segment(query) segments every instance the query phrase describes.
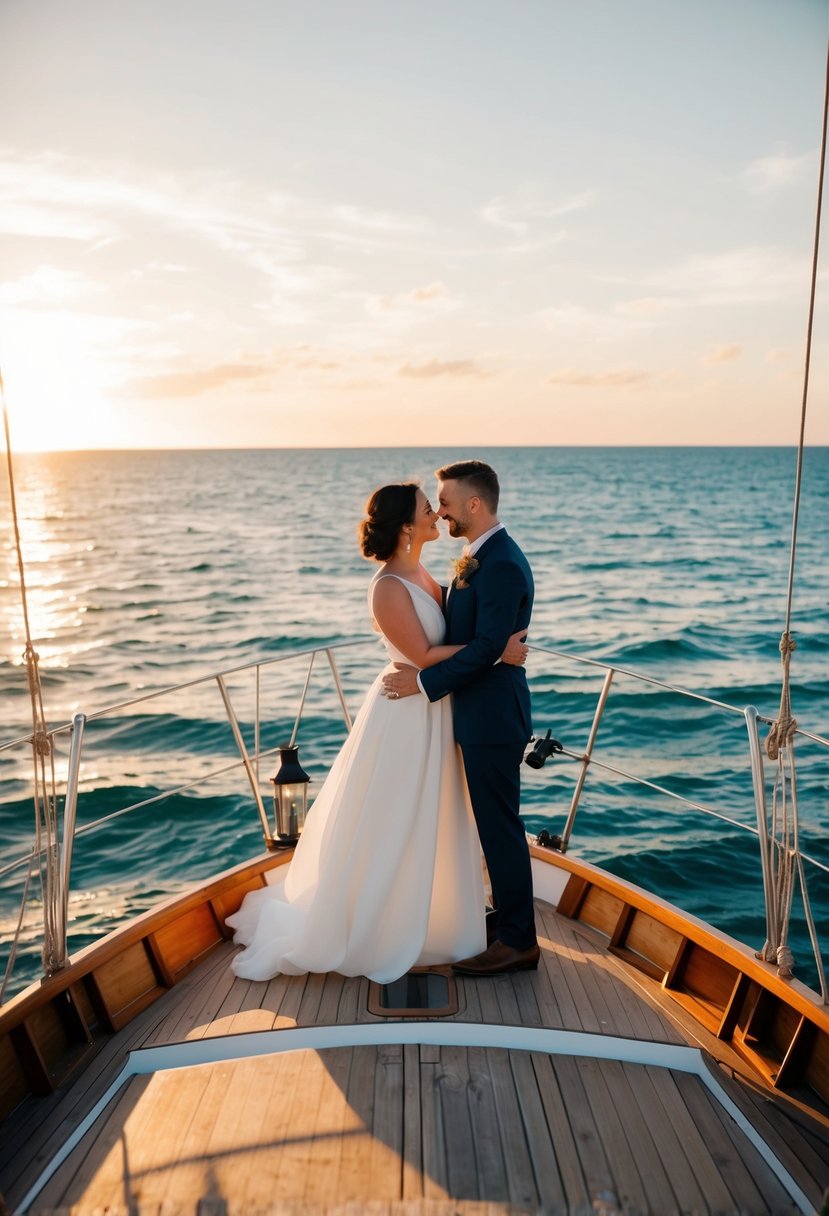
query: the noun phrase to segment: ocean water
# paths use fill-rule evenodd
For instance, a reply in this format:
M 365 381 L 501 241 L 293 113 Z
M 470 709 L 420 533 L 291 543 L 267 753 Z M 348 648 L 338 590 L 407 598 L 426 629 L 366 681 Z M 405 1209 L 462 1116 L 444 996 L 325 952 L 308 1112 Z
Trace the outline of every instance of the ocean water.
M 366 618 L 366 588 L 373 569 L 358 553 L 356 530 L 368 493 L 382 482 L 421 478 L 431 495 L 435 467 L 464 453 L 428 449 L 86 453 L 18 456 L 15 468 L 29 599 L 50 727 L 140 697 L 145 699 L 87 722 L 70 901 L 70 951 L 77 950 L 160 898 L 262 850 L 258 815 L 237 754 L 213 672 L 264 662 L 258 686 L 251 666 L 227 678 L 228 687 L 249 749 L 259 703 L 263 750 L 290 737 L 308 670 L 307 648 L 360 639 L 335 653 L 352 714 L 384 659 Z M 573 753 L 585 748 L 603 670 L 546 652 L 589 657 L 774 718 L 780 699 L 779 639 L 785 616 L 795 458 L 792 448 L 499 449 L 475 451 L 500 471 L 503 519 L 534 565 L 537 592 L 528 665 L 536 734 L 549 730 Z M 588 772 L 570 848 L 758 947 L 763 941 L 763 898 L 756 836 L 595 766 Z M 594 757 L 750 826 L 755 814 L 743 717 L 618 674 L 599 731 Z M 829 448 L 805 452 L 793 605 L 792 702 L 801 728 L 829 736 L 829 561 Z M 0 740 L 14 740 L 31 729 L 20 599 L 9 514 L 3 506 L 0 569 Z M 316 789 L 347 731 L 325 656 L 315 662 L 297 738 Z M 0 752 L 0 869 L 32 850 L 33 830 L 31 751 L 20 745 Z M 797 742 L 800 843 L 804 852 L 829 866 L 829 755 L 818 744 Z M 558 759 L 537 773 L 524 767 L 523 805 L 527 830 L 562 830 L 579 768 L 573 760 Z M 38 975 L 40 886 L 34 873 L 10 994 Z M 0 875 L 0 972 L 4 969 L 28 868 L 24 865 Z M 829 874 L 807 864 L 810 902 L 829 949 Z M 791 930 L 799 978 L 817 984 L 798 896 Z M 445 535 L 423 553 L 432 574 L 446 582 L 458 544 Z M 55 747 L 58 777 L 66 771 L 67 735 Z M 259 766 L 266 804 L 275 760 Z M 97 828 L 96 821 L 136 802 L 146 804 Z

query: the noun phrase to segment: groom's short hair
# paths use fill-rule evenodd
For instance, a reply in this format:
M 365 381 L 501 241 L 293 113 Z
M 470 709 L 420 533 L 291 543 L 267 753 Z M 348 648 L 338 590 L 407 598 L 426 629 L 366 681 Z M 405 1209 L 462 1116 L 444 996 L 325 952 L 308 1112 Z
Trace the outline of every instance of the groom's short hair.
M 438 469 L 435 476 L 442 481 L 449 480 L 463 481 L 475 495 L 479 496 L 493 514 L 497 513 L 500 491 L 499 480 L 496 471 L 482 461 L 473 459 L 453 463 Z

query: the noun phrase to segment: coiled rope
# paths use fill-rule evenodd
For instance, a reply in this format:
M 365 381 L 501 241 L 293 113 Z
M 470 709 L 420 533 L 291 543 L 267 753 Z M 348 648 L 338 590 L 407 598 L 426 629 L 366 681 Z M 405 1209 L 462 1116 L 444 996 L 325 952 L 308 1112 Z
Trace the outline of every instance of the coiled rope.
M 794 960 L 788 941 L 795 873 L 799 875 L 804 908 L 817 964 L 824 1001 L 828 999 L 826 981 L 810 907 L 800 852 L 794 741 L 798 723 L 792 712 L 790 684 L 791 657 L 797 646 L 791 632 L 794 578 L 814 317 L 820 241 L 820 227 L 824 185 L 829 107 L 829 44 L 827 49 L 822 130 L 803 383 L 792 522 L 785 623 L 779 645 L 782 667 L 781 701 L 778 716 L 772 725 L 766 743 L 768 759 L 777 762 L 769 840 L 773 904 L 776 910 L 777 941 L 767 939 L 758 957 L 778 964 L 778 974 L 783 978 L 790 978 L 793 972 Z
M 32 716 L 32 751 L 34 775 L 35 853 L 38 859 L 43 907 L 44 934 L 42 948 L 42 961 L 45 974 L 50 975 L 65 965 L 65 951 L 58 928 L 60 900 L 59 848 L 56 783 L 53 742 L 46 723 L 39 666 L 39 656 L 34 647 L 31 634 L 26 583 L 17 507 L 9 423 L 3 380 L 0 372 L 0 398 L 2 405 L 12 515 L 26 643 L 23 657 L 26 664 Z M 20 919 L 12 948 L 14 954 L 21 928 L 28 888 L 28 881 L 24 890 Z M 5 976 L 3 989 L 9 979 Z

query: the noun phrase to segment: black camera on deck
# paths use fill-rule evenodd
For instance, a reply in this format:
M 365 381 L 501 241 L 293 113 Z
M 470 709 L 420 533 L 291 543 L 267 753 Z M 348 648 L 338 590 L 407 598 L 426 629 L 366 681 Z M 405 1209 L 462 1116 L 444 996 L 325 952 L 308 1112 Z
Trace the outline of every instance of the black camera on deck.
M 532 750 L 525 758 L 525 763 L 533 769 L 541 769 L 548 759 L 563 751 L 563 745 L 557 740 L 551 737 L 551 730 L 548 730 L 546 736 L 542 739 L 537 739 Z

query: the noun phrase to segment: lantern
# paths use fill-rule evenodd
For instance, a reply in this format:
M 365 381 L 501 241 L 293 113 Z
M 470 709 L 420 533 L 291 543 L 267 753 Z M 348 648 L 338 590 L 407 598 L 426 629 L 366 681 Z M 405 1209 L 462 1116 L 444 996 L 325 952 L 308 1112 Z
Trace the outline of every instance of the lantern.
M 304 826 L 307 810 L 308 785 L 311 780 L 298 761 L 298 747 L 290 745 L 280 746 L 280 766 L 276 774 L 271 780 L 274 785 L 274 815 L 276 842 L 277 845 L 295 844 Z

